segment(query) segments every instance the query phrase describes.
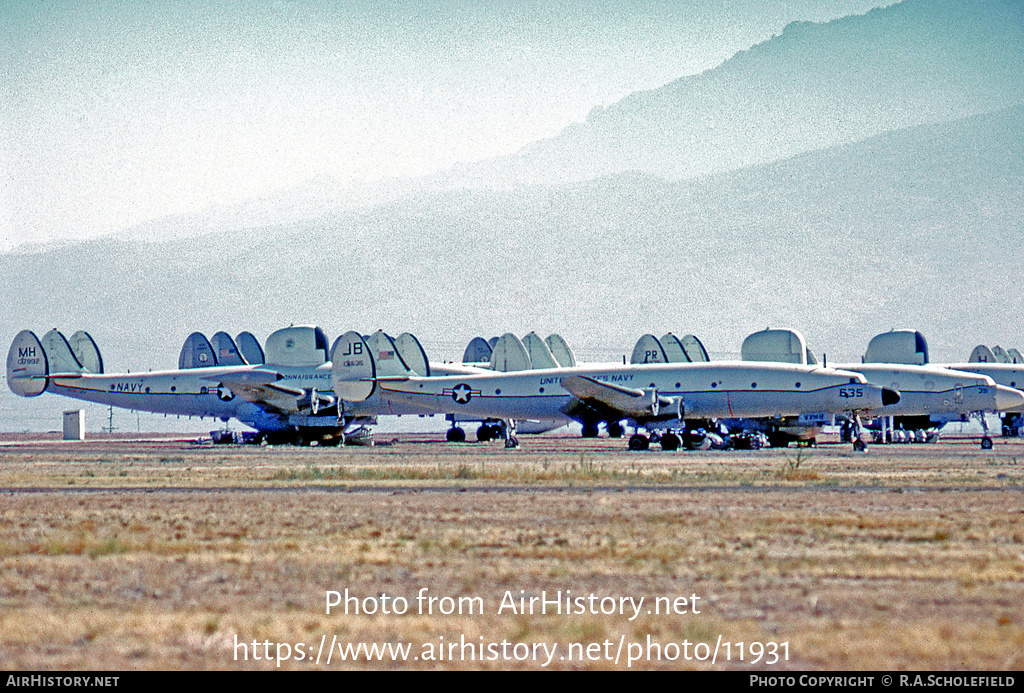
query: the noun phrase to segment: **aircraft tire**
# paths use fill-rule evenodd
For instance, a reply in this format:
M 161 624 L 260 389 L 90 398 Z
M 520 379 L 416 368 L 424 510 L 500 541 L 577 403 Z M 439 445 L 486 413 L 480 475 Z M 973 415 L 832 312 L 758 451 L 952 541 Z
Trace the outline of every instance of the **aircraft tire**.
M 607 422 L 607 429 L 609 437 L 614 438 L 621 438 L 624 434 L 624 430 L 622 425 L 619 422 L 616 421 L 612 422 Z
M 628 449 L 634 451 L 641 451 L 649 449 L 650 442 L 648 438 L 641 434 L 633 434 L 628 441 Z
M 597 424 L 591 423 L 584 423 L 582 429 L 582 438 L 594 438 L 598 437 L 599 431 Z
M 866 451 L 867 445 L 861 439 L 856 439 L 853 443 L 853 449 L 858 452 L 862 452 Z
M 991 438 L 986 436 L 981 439 L 981 448 L 985 450 L 993 449 L 993 442 Z
M 458 427 L 453 427 L 447 431 L 446 436 L 446 440 L 449 442 L 465 442 L 465 434 L 464 430 Z
M 680 441 L 679 437 L 672 433 L 667 433 L 661 436 L 660 443 L 663 451 L 674 451 L 678 449 L 681 441 Z

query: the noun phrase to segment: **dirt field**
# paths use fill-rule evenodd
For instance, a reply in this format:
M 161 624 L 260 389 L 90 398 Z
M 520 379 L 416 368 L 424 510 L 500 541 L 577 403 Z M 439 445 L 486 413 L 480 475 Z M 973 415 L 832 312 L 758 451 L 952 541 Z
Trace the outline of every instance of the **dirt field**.
M 412 438 L 370 448 L 216 448 L 184 441 L 0 441 L 0 662 L 13 669 L 542 669 L 1021 669 L 1024 659 L 1024 441 L 997 439 L 994 450 L 982 451 L 975 441 L 944 441 L 934 445 L 873 446 L 857 455 L 845 445 L 752 452 L 626 452 L 623 440 L 522 437 L 522 449 L 507 452 L 498 443 L 458 445 Z

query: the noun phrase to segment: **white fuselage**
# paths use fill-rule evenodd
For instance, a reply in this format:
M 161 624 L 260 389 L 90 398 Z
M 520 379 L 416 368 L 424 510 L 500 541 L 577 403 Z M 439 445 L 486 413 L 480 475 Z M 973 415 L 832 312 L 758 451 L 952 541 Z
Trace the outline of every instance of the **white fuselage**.
M 965 416 L 973 412 L 996 411 L 1007 405 L 1024 404 L 1024 395 L 1014 390 L 1000 387 L 990 378 L 981 374 L 925 365 L 881 364 L 864 363 L 835 366 L 838 368 L 858 372 L 864 375 L 868 382 L 898 390 L 901 396 L 899 402 L 870 412 L 873 416 L 922 416 L 935 414 Z
M 222 378 L 246 374 L 273 373 L 282 376 L 275 384 L 297 390 L 331 393 L 331 363 L 313 367 L 283 366 L 245 366 L 217 367 L 102 375 L 83 374 L 64 377 L 52 375 L 46 391 L 74 398 L 133 410 L 184 416 L 212 417 L 226 420 L 234 418 L 260 431 L 290 430 L 301 426 L 336 427 L 339 419 L 335 413 L 316 416 L 308 409 L 302 410 L 298 398 L 285 394 L 276 395 L 280 410 L 275 412 L 240 397 L 222 382 Z M 363 402 L 345 404 L 345 413 L 354 416 L 421 413 L 419 409 L 399 406 L 378 397 L 372 397 Z
M 679 364 L 613 365 L 537 370 L 469 376 L 381 379 L 374 395 L 430 411 L 506 419 L 551 418 L 574 411 L 576 398 L 560 385 L 564 378 L 582 376 L 611 386 L 650 393 L 654 398 L 673 402 L 669 407 L 661 406 L 650 411 L 649 419 L 676 417 L 680 414 L 687 419 L 751 416 L 781 416 L 812 412 L 839 412 L 869 410 L 883 406 L 883 388 L 866 382 L 862 375 L 837 369 L 772 363 L 708 362 Z

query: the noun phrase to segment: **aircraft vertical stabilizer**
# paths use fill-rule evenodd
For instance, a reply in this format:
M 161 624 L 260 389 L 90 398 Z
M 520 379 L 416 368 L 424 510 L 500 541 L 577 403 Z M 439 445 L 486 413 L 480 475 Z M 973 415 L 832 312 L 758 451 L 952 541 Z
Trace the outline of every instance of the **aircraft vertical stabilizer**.
M 529 370 L 533 367 L 529 355 L 521 340 L 513 334 L 507 333 L 498 338 L 493 346 L 491 360 L 491 369 L 500 372 L 507 372 Z
M 214 350 L 208 339 L 202 333 L 196 332 L 188 336 L 182 347 L 179 357 L 179 369 L 188 369 L 217 366 L 217 362 Z
M 73 353 L 71 348 L 64 335 L 56 329 L 52 329 L 43 336 L 41 341 L 47 360 L 49 374 L 77 374 L 86 372 Z
M 660 341 L 651 334 L 645 334 L 639 339 L 634 348 L 630 362 L 632 364 L 663 363 L 668 363 L 668 357 Z
M 481 337 L 474 337 L 469 343 L 465 349 L 462 361 L 464 363 L 476 364 L 481 363 L 489 363 L 492 355 L 492 347 L 488 342 Z
M 376 370 L 371 350 L 361 336 L 356 331 L 350 331 L 340 336 L 335 342 L 330 355 L 332 365 L 331 380 L 335 394 L 340 401 L 355 402 L 364 401 L 372 395 L 376 387 Z
M 25 330 L 17 334 L 13 341 L 8 354 L 6 375 L 9 388 L 16 394 L 23 397 L 33 397 L 42 394 L 46 389 L 49 383 L 47 358 L 42 344 L 35 334 L 29 330 Z
M 265 344 L 265 360 L 268 365 L 307 367 L 315 367 L 326 363 L 329 359 L 330 348 L 325 334 L 319 327 L 310 325 L 292 326 L 278 330 L 269 335 Z
M 559 334 L 552 334 L 547 337 L 545 341 L 558 365 L 562 367 L 575 367 L 577 364 L 573 352 L 565 340 Z
M 418 339 L 413 335 L 409 333 L 401 333 L 394 341 L 399 354 L 404 362 L 414 374 L 425 377 L 431 376 L 428 357 Z
M 689 334 L 681 338 L 680 341 L 687 356 L 690 362 L 706 362 L 710 361 L 707 351 L 701 341 L 695 335 Z
M 532 368 L 537 369 L 542 369 L 557 368 L 558 364 L 546 342 L 539 337 L 535 332 L 531 332 L 523 338 L 522 342 L 529 356 Z
M 364 339 L 372 359 L 378 377 L 415 375 L 402 358 L 393 339 L 382 331 L 377 331 Z
M 265 362 L 265 358 L 263 350 L 258 341 L 252 333 L 245 331 L 237 335 L 235 342 L 239 352 L 247 364 L 254 365 L 261 365 Z
M 681 342 L 673 333 L 668 333 L 659 340 L 662 346 L 668 363 L 688 363 L 689 359 Z
M 977 345 L 972 351 L 968 361 L 970 363 L 995 363 L 995 358 L 991 350 L 986 345 Z
M 76 359 L 87 372 L 94 374 L 103 374 L 104 370 L 102 358 L 99 350 L 95 342 L 89 333 L 79 330 L 73 334 L 68 341 L 71 349 Z
M 248 365 L 241 355 L 233 339 L 225 332 L 221 331 L 216 333 L 212 338 L 211 343 L 219 366 L 227 366 Z

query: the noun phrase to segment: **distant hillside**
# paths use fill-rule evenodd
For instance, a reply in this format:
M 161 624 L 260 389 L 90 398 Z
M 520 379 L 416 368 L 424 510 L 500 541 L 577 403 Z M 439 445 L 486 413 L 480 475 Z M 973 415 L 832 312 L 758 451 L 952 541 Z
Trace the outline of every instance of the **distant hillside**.
M 782 34 L 731 58 L 717 68 L 650 91 L 633 94 L 610 107 L 593 109 L 584 123 L 571 126 L 553 139 L 537 142 L 515 154 L 457 168 L 429 180 L 434 187 L 509 186 L 525 183 L 585 180 L 615 172 L 640 171 L 671 179 L 682 179 L 764 163 L 914 125 L 938 123 L 1004 108 L 1024 101 L 1024 3 L 1020 0 L 908 0 L 893 6 L 823 24 L 803 22 L 789 25 Z
M 8 340 L 18 329 L 88 329 L 96 336 L 111 368 L 171 367 L 188 332 L 253 329 L 260 337 L 287 323 L 318 322 L 335 334 L 347 329 L 416 330 L 436 357 L 456 357 L 472 335 L 534 330 L 562 331 L 576 347 L 623 350 L 643 331 L 692 331 L 706 338 L 711 351 L 736 351 L 743 336 L 768 324 L 799 326 L 819 349 L 860 353 L 874 329 L 911 325 L 926 331 L 937 357 L 958 358 L 977 342 L 1014 342 L 1018 331 L 1020 238 L 1024 220 L 1024 107 L 950 124 L 915 128 L 749 170 L 675 183 L 637 174 L 611 176 L 587 183 L 504 192 L 456 192 L 431 195 L 287 226 L 158 243 L 103 239 L 34 253 L 0 255 L 0 300 L 9 308 L 0 319 L 0 332 Z

